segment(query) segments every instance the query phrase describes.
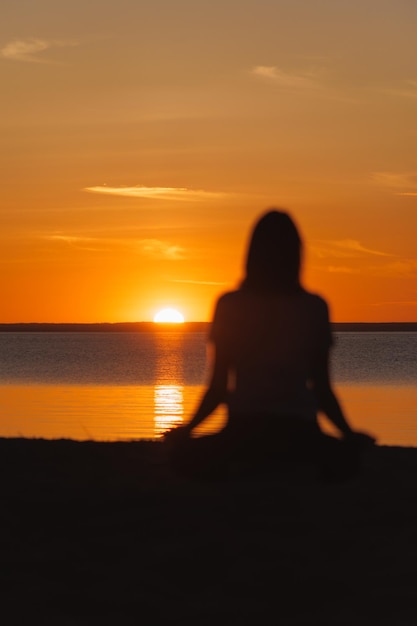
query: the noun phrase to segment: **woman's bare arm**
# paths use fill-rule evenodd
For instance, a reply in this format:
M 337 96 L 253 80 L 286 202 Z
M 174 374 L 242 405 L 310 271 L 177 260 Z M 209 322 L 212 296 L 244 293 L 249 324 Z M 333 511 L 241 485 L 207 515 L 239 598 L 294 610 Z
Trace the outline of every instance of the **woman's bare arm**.
M 329 354 L 327 350 L 316 361 L 312 374 L 312 386 L 318 403 L 318 407 L 345 437 L 353 434 L 353 430 L 347 421 L 338 399 L 335 394 L 330 380 L 329 365 Z
M 328 351 L 316 362 L 312 377 L 313 388 L 318 402 L 318 407 L 336 427 L 345 438 L 353 438 L 357 444 L 368 446 L 376 441 L 375 437 L 367 433 L 354 431 L 349 424 L 346 418 L 332 386 L 329 371 L 329 356 Z
M 229 367 L 228 360 L 224 351 L 218 346 L 213 347 L 213 366 L 209 384 L 206 391 L 203 396 L 201 401 L 191 420 L 183 428 L 190 432 L 212 413 L 219 405 L 227 400 L 227 390 Z

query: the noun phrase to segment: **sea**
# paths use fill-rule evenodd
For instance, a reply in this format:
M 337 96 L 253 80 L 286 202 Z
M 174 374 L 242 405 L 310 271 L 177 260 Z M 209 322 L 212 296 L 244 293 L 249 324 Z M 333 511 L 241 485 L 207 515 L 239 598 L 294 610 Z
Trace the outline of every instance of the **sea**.
M 208 377 L 207 330 L 191 330 L 178 325 L 178 329 L 149 329 L 145 332 L 9 332 L 0 332 L 0 437 L 13 437 L 107 441 L 157 439 L 168 429 L 189 419 L 201 398 Z M 379 331 L 335 332 L 331 361 L 331 370 L 335 388 L 348 419 L 354 428 L 372 433 L 381 445 L 417 446 L 417 332 L 385 332 Z M 226 421 L 225 407 L 220 408 L 199 427 L 197 434 L 211 433 L 220 429 Z M 323 429 L 332 432 L 331 426 L 320 416 Z

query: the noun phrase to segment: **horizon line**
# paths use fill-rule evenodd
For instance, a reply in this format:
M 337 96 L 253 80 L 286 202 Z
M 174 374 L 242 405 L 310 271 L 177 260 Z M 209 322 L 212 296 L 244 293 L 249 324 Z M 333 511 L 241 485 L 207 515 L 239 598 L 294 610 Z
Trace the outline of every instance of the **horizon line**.
M 0 322 L 0 332 L 17 331 L 26 331 L 37 330 L 46 332 L 53 330 L 57 330 L 70 332 L 78 330 L 115 331 L 119 330 L 122 331 L 146 329 L 161 330 L 168 329 L 177 330 L 191 328 L 197 329 L 206 327 L 210 325 L 212 321 L 185 321 L 181 323 L 170 322 L 139 321 L 141 322 Z M 332 322 L 330 323 L 333 330 L 364 330 L 368 329 L 381 330 L 406 330 L 417 331 L 417 321 L 413 322 L 406 321 L 401 322 L 397 321 L 385 322 Z

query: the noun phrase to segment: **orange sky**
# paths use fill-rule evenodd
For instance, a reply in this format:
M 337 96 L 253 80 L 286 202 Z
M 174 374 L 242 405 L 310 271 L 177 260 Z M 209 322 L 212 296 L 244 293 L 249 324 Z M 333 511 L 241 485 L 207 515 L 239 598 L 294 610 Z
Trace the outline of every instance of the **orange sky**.
M 1 124 L 0 178 L 2 187 L 0 243 L 1 285 L 0 322 L 78 322 L 151 320 L 157 310 L 168 305 L 180 309 L 188 320 L 209 320 L 216 296 L 240 281 L 248 233 L 256 217 L 271 205 L 288 209 L 298 222 L 306 244 L 305 284 L 328 298 L 334 321 L 417 321 L 417 44 L 417 4 L 406 0 L 318 0 L 211 0 L 102 1 L 6 0 L 2 3 L 0 24 Z

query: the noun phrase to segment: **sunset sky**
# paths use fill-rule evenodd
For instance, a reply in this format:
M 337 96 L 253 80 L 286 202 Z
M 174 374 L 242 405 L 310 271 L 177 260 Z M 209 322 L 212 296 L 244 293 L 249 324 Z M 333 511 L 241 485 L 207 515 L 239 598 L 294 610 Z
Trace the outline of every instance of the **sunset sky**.
M 2 190 L 0 221 L 1 304 L 0 322 L 105 322 L 150 320 L 162 307 L 175 307 L 189 320 L 209 320 L 217 294 L 234 287 L 242 277 L 245 247 L 253 222 L 267 207 L 284 207 L 295 217 L 305 241 L 305 285 L 329 299 L 333 321 L 417 321 L 417 2 L 413 0 L 152 0 L 2 0 L 0 11 L 1 140 L 0 175 Z

